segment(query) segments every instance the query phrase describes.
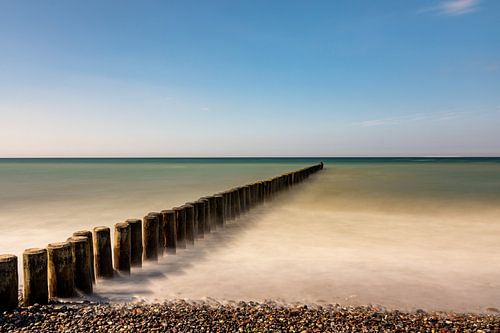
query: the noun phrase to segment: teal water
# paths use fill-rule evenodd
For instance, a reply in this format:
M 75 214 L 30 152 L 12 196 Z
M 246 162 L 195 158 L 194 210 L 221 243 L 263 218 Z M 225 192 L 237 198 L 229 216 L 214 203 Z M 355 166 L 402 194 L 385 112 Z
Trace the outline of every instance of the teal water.
M 74 231 L 100 225 L 110 226 L 127 218 L 141 217 L 148 212 L 170 208 L 206 195 L 249 182 L 266 178 L 324 160 L 326 169 L 298 189 L 290 192 L 241 220 L 240 225 L 227 228 L 228 242 L 222 249 L 207 240 L 175 258 L 165 258 L 163 264 L 133 274 L 147 278 L 147 283 L 119 283 L 126 291 L 118 290 L 115 282 L 101 284 L 97 289 L 104 295 L 126 294 L 133 298 L 198 298 L 210 297 L 227 300 L 272 298 L 290 302 L 332 302 L 346 304 L 378 304 L 398 308 L 424 308 L 482 312 L 491 307 L 500 308 L 500 158 L 261 158 L 255 159 L 235 158 L 231 159 L 0 159 L 0 253 L 21 254 L 24 249 L 66 239 Z

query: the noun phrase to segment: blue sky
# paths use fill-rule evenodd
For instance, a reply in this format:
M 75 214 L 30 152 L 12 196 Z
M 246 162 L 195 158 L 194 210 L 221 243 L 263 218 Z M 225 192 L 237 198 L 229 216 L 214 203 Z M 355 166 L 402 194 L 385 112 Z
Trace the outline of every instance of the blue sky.
M 343 156 L 500 155 L 500 0 L 441 0 L 236 1 L 25 1 L 0 0 L 0 156 Z

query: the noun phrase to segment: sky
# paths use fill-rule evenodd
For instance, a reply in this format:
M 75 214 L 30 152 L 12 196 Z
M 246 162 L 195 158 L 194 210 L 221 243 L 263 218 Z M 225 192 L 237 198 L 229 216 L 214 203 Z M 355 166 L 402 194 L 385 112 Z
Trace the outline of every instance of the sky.
M 0 0 L 0 157 L 199 156 L 500 156 L 500 0 L 361 0 L 271 1 L 267 0 L 153 1 Z

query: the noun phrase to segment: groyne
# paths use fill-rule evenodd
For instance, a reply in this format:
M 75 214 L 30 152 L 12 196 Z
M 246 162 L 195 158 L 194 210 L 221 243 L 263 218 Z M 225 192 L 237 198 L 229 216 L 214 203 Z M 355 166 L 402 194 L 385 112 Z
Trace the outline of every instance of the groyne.
M 131 274 L 131 267 L 141 267 L 143 261 L 155 262 L 164 255 L 172 255 L 188 246 L 194 246 L 197 240 L 204 238 L 206 234 L 223 228 L 228 221 L 234 220 L 261 204 L 270 200 L 276 195 L 295 186 L 323 168 L 322 163 L 265 180 L 244 185 L 187 203 L 182 206 L 158 212 L 150 212 L 141 219 L 129 219 L 114 225 L 114 239 L 111 238 L 110 227 L 98 226 L 90 230 L 75 231 L 65 242 L 51 243 L 45 248 L 30 248 L 23 252 L 23 290 L 22 305 L 29 306 L 35 304 L 47 304 L 51 298 L 64 298 L 93 293 L 93 285 L 101 279 L 111 279 L 117 274 Z M 0 311 L 13 309 L 19 306 L 19 282 L 17 256 L 10 254 L 0 255 Z

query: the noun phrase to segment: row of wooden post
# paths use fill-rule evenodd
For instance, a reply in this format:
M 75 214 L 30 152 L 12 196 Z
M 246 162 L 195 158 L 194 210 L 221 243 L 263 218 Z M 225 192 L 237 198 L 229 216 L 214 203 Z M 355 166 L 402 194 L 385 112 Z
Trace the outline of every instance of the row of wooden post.
M 215 230 L 223 228 L 226 221 L 234 220 L 257 205 L 268 200 L 278 193 L 306 179 L 309 175 L 322 169 L 323 163 L 316 165 L 267 180 L 250 184 L 202 198 L 179 207 L 159 212 L 151 212 L 142 219 L 130 219 L 114 225 L 114 240 L 111 239 L 110 228 L 103 226 L 95 227 L 92 232 L 85 230 L 76 232 L 64 242 L 49 244 L 46 249 L 40 248 L 26 249 L 23 254 L 23 305 L 28 306 L 35 304 L 47 304 L 50 298 L 67 298 L 76 296 L 80 293 L 91 295 L 96 278 L 112 278 L 116 273 L 129 275 L 132 267 L 141 267 L 143 261 L 157 261 L 159 256 L 176 253 L 177 249 L 184 249 L 188 246 L 193 246 L 196 240 Z M 18 307 L 18 258 L 14 255 L 0 255 L 0 310 L 9 310 Z

